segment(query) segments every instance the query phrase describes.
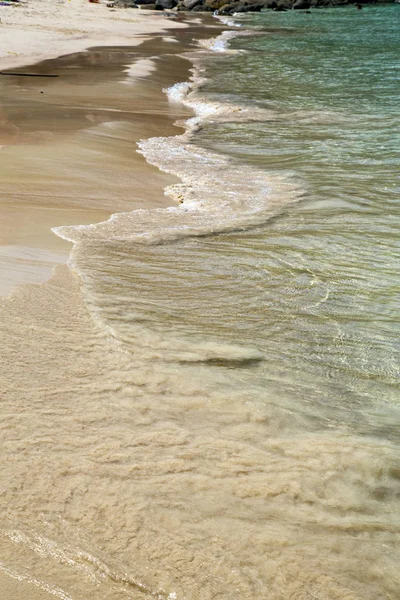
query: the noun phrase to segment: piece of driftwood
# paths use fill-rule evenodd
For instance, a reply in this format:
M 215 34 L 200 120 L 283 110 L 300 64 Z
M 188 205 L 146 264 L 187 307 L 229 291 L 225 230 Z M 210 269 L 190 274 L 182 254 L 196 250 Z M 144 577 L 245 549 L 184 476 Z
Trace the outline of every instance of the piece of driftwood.
M 58 77 L 58 75 L 56 74 L 44 74 L 26 73 L 6 72 L 1 72 L 0 70 L 0 75 L 11 76 L 16 76 L 37 77 L 44 77 L 51 78 Z

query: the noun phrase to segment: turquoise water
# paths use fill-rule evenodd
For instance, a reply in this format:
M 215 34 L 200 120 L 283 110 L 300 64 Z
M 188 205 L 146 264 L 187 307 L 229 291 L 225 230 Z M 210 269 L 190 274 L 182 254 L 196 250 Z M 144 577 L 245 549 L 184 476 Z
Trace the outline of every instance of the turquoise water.
M 244 29 L 255 28 L 255 36 L 239 36 L 230 41 L 230 48 L 240 50 L 238 54 L 224 55 L 207 64 L 209 78 L 201 93 L 210 99 L 266 109 L 266 119 L 253 122 L 212 123 L 196 135 L 196 142 L 206 148 L 229 154 L 240 164 L 244 162 L 294 180 L 301 190 L 300 203 L 285 210 L 261 232 L 256 232 L 231 241 L 237 247 L 257 247 L 257 259 L 252 266 L 259 278 L 259 252 L 262 256 L 264 280 L 263 301 L 270 337 L 274 331 L 274 344 L 281 347 L 290 366 L 313 374 L 317 373 L 332 386 L 336 380 L 347 403 L 353 400 L 398 403 L 399 351 L 398 295 L 399 287 L 399 149 L 398 84 L 400 73 L 399 6 L 390 5 L 383 7 L 370 6 L 359 12 L 352 7 L 341 10 L 314 10 L 311 14 L 266 12 L 237 19 Z M 257 338 L 265 333 L 256 322 Z M 253 326 L 251 322 L 244 327 L 248 332 Z

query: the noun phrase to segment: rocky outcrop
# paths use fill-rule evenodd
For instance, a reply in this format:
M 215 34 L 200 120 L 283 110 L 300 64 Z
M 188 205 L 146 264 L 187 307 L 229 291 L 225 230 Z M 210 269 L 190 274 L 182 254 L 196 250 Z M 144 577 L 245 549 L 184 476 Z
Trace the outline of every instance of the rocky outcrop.
M 197 6 L 202 5 L 204 4 L 204 0 L 184 0 L 182 4 L 183 4 L 184 8 L 188 10 L 192 10 Z
M 188 11 L 199 12 L 209 12 L 214 11 L 206 4 L 206 0 L 178 0 L 177 11 Z
M 260 12 L 264 7 L 264 0 L 244 0 L 230 3 L 231 4 L 226 4 L 219 10 L 219 14 L 225 15 L 229 14 L 245 12 Z
M 222 15 L 230 15 L 235 13 L 250 12 L 259 12 L 265 9 L 271 9 L 276 11 L 295 10 L 308 10 L 312 8 L 353 4 L 386 3 L 395 1 L 397 0 L 111 0 L 115 6 L 131 7 L 136 8 L 139 6 L 143 9 L 152 10 L 169 10 L 201 12 L 216 12 Z
M 307 0 L 296 0 L 292 6 L 292 9 L 297 10 L 307 10 L 311 8 L 311 2 L 310 2 Z
M 211 10 L 205 3 L 199 3 L 201 4 L 197 4 L 192 10 L 195 12 L 212 12 L 212 8 Z
M 137 8 L 137 2 L 134 1 L 136 0 L 110 0 L 109 5 L 111 6 L 109 7 L 120 8 Z
M 172 9 L 176 7 L 178 2 L 176 1 L 178 0 L 156 0 L 155 4 L 160 10 L 160 8 L 164 10 L 165 9 Z
M 209 7 L 212 11 L 216 10 L 220 10 L 223 6 L 227 4 L 228 0 L 205 0 L 205 5 Z

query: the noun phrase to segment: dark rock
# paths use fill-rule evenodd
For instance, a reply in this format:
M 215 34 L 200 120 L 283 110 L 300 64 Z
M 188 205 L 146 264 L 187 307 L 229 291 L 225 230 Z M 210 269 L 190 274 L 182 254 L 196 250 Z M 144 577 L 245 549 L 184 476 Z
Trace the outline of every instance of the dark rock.
M 226 15 L 232 14 L 236 12 L 257 12 L 263 9 L 272 9 L 278 11 L 284 11 L 293 9 L 298 10 L 309 10 L 311 7 L 316 8 L 338 6 L 353 4 L 365 4 L 389 2 L 393 2 L 395 0 L 174 0 L 178 2 L 177 10 L 210 11 L 217 11 L 221 14 Z M 137 3 L 145 1 L 152 2 L 155 0 L 137 0 Z
M 115 8 L 138 8 L 136 4 L 135 0 L 111 0 L 111 1 L 107 6 L 110 4 L 110 7 Z
M 203 4 L 198 4 L 191 10 L 194 12 L 211 12 L 212 10 L 211 8 Z
M 308 10 L 312 7 L 317 8 L 331 6 L 336 6 L 354 4 L 354 2 L 361 4 L 366 4 L 380 2 L 389 2 L 394 0 L 172 0 L 173 2 L 177 3 L 177 11 L 192 11 L 196 12 L 215 11 L 222 15 L 229 15 L 234 13 L 247 12 L 257 12 L 263 9 L 272 9 L 278 11 L 284 11 L 293 9 L 298 10 Z M 135 0 L 137 4 L 144 4 L 156 2 L 158 4 L 162 2 L 163 7 L 170 7 L 170 4 L 164 4 L 164 0 Z M 165 0 L 166 3 L 171 0 Z
M 264 0 L 241 0 L 223 5 L 218 12 L 222 15 L 226 15 L 235 13 L 252 12 L 260 12 L 264 6 Z
M 310 9 L 311 4 L 309 0 L 295 0 L 294 4 L 292 5 L 292 9 L 297 10 L 306 10 Z
M 187 12 L 192 9 L 187 8 L 184 4 L 182 0 L 179 0 L 176 9 L 178 11 L 182 11 Z
M 109 3 L 115 8 L 138 8 L 135 4 L 134 0 L 113 0 Z
M 177 6 L 177 0 L 156 0 L 155 4 L 156 4 L 157 7 L 161 7 L 163 9 L 171 9 Z
M 154 4 L 154 0 L 135 0 L 135 3 L 140 6 L 145 5 L 147 5 Z
M 231 13 L 236 12 L 236 7 L 237 9 L 240 4 L 241 3 L 238 1 L 230 3 L 225 3 L 218 11 L 219 14 L 222 15 L 233 14 Z
M 268 5 L 272 3 L 275 7 L 276 1 L 277 0 L 248 0 L 247 3 L 249 6 L 254 7 L 254 9 L 258 11 L 259 10 L 264 9 L 269 7 Z
M 144 4 L 141 6 L 141 10 L 161 10 L 159 9 L 158 9 L 156 4 L 152 3 L 150 4 Z
M 221 9 L 222 7 L 228 4 L 227 0 L 205 0 L 205 5 L 209 7 L 210 11 L 211 9 L 212 11 Z
M 189 10 L 191 10 L 198 5 L 204 3 L 204 0 L 183 0 L 183 5 Z
M 260 12 L 264 7 L 264 0 L 260 0 L 262 1 L 252 2 L 244 2 L 244 8 L 243 12 Z

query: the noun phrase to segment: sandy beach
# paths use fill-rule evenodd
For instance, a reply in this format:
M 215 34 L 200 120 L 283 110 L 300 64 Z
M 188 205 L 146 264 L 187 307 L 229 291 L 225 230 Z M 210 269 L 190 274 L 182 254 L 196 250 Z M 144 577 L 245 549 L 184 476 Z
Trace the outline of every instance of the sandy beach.
M 3 174 L 2 178 L 0 267 L 2 271 L 0 294 L 8 294 L 16 283 L 44 281 L 49 278 L 53 265 L 66 262 L 71 247 L 51 233 L 51 227 L 67 224 L 86 224 L 103 220 L 116 210 L 132 209 L 143 198 L 142 191 L 130 194 L 131 179 L 125 177 L 125 188 L 116 195 L 109 174 L 111 168 L 114 174 L 117 167 L 105 153 L 93 163 L 77 136 L 81 130 L 106 120 L 115 113 L 132 112 L 132 87 L 136 76 L 138 83 L 155 68 L 152 60 L 138 57 L 129 52 L 119 59 L 119 79 L 126 77 L 126 85 L 116 102 L 112 87 L 102 81 L 97 68 L 97 79 L 83 86 L 82 81 L 72 82 L 70 78 L 77 66 L 67 59 L 59 65 L 65 70 L 59 79 L 2 77 L 2 104 L 0 108 L 0 140 Z M 0 68 L 4 70 L 34 63 L 62 55 L 69 56 L 92 46 L 111 47 L 127 45 L 131 48 L 143 43 L 156 33 L 162 40 L 163 32 L 181 29 L 185 26 L 160 14 L 147 14 L 138 10 L 110 10 L 103 4 L 91 4 L 85 0 L 62 0 L 55 3 L 50 0 L 40 0 L 1 8 Z M 141 165 L 141 172 L 135 176 L 147 182 L 146 168 L 152 170 L 137 152 L 132 138 L 129 166 Z M 171 180 L 154 169 L 154 184 L 159 178 L 156 203 L 165 202 L 161 189 Z M 129 169 L 126 151 L 123 147 L 120 152 L 121 167 L 125 164 L 125 176 Z M 142 111 L 139 96 L 148 93 L 136 88 L 135 110 Z M 141 130 L 137 130 L 137 138 L 146 137 L 145 115 Z M 99 67 L 108 59 L 98 54 L 96 58 Z M 61 103 L 70 114 L 64 116 L 60 110 Z M 166 100 L 159 89 L 159 102 Z M 92 100 L 96 93 L 97 105 Z M 127 72 L 121 78 L 121 70 Z M 38 160 L 42 167 L 37 170 Z
M 195 12 L 176 19 L 138 9 L 112 9 L 82 0 L 28 0 L 0 10 L 0 600 L 396 600 L 399 596 L 398 323 L 396 319 L 397 235 L 393 133 L 398 117 L 393 71 L 398 62 L 398 8 L 388 6 L 392 21 L 381 15 L 379 7 L 312 12 L 303 18 L 294 11 L 273 11 L 243 18 L 237 29 Z
M 0 49 L 0 65 L 1 69 L 35 63 L 46 58 L 56 57 L 68 53 L 79 51 L 93 45 L 128 45 L 133 46 L 141 42 L 144 36 L 167 29 L 180 28 L 184 26 L 176 21 L 166 23 L 163 14 L 130 9 L 112 10 L 106 6 L 106 2 L 99 4 L 92 4 L 85 0 L 28 0 L 14 5 L 0 7 L 1 28 Z
M 3 430 L 4 453 L 1 486 L 3 490 L 1 533 L 0 594 L 2 600 L 45 600 L 56 597 L 65 599 L 76 598 L 61 589 L 77 589 L 81 586 L 64 577 L 63 570 L 49 574 L 45 565 L 35 572 L 26 553 L 29 545 L 10 543 L 9 532 L 30 519 L 30 503 L 39 519 L 46 502 L 46 480 L 61 481 L 63 476 L 52 471 L 59 461 L 51 459 L 50 474 L 38 464 L 34 467 L 29 454 L 15 448 L 25 438 L 29 446 L 41 437 L 44 412 L 52 411 L 54 392 L 69 414 L 72 389 L 83 375 L 95 381 L 99 375 L 94 365 L 108 363 L 109 348 L 84 306 L 78 278 L 66 267 L 71 245 L 54 234 L 50 228 L 68 224 L 89 224 L 108 219 L 111 213 L 145 207 L 169 206 L 172 201 L 164 196 L 163 189 L 178 180 L 148 164 L 137 151 L 137 140 L 154 135 L 173 135 L 180 131 L 173 123 L 191 113 L 183 107 L 170 107 L 162 88 L 187 77 L 189 63 L 178 56 L 159 60 L 170 46 L 177 53 L 182 47 L 173 37 L 173 32 L 185 30 L 186 26 L 163 16 L 134 10 L 109 10 L 105 5 L 91 4 L 84 0 L 32 0 L 15 6 L 1 7 L 0 68 L 4 71 L 11 68 L 38 74 L 57 73 L 57 78 L 26 78 L 3 75 L 1 79 L 0 128 L 1 187 L 0 210 L 1 223 L 0 237 L 1 386 L 4 410 L 7 405 L 13 415 L 29 415 L 28 433 L 10 422 Z M 30 488 L 26 494 L 18 494 L 21 502 L 16 512 L 9 481 Z M 78 598 L 93 596 L 93 588 L 85 582 Z M 109 588 L 96 585 L 96 598 L 105 598 Z M 34 395 L 40 402 L 39 412 L 30 405 Z M 61 434 L 56 418 L 54 435 Z M 95 345 L 90 349 L 85 340 L 91 339 Z M 70 369 L 75 364 L 80 366 L 75 374 Z

